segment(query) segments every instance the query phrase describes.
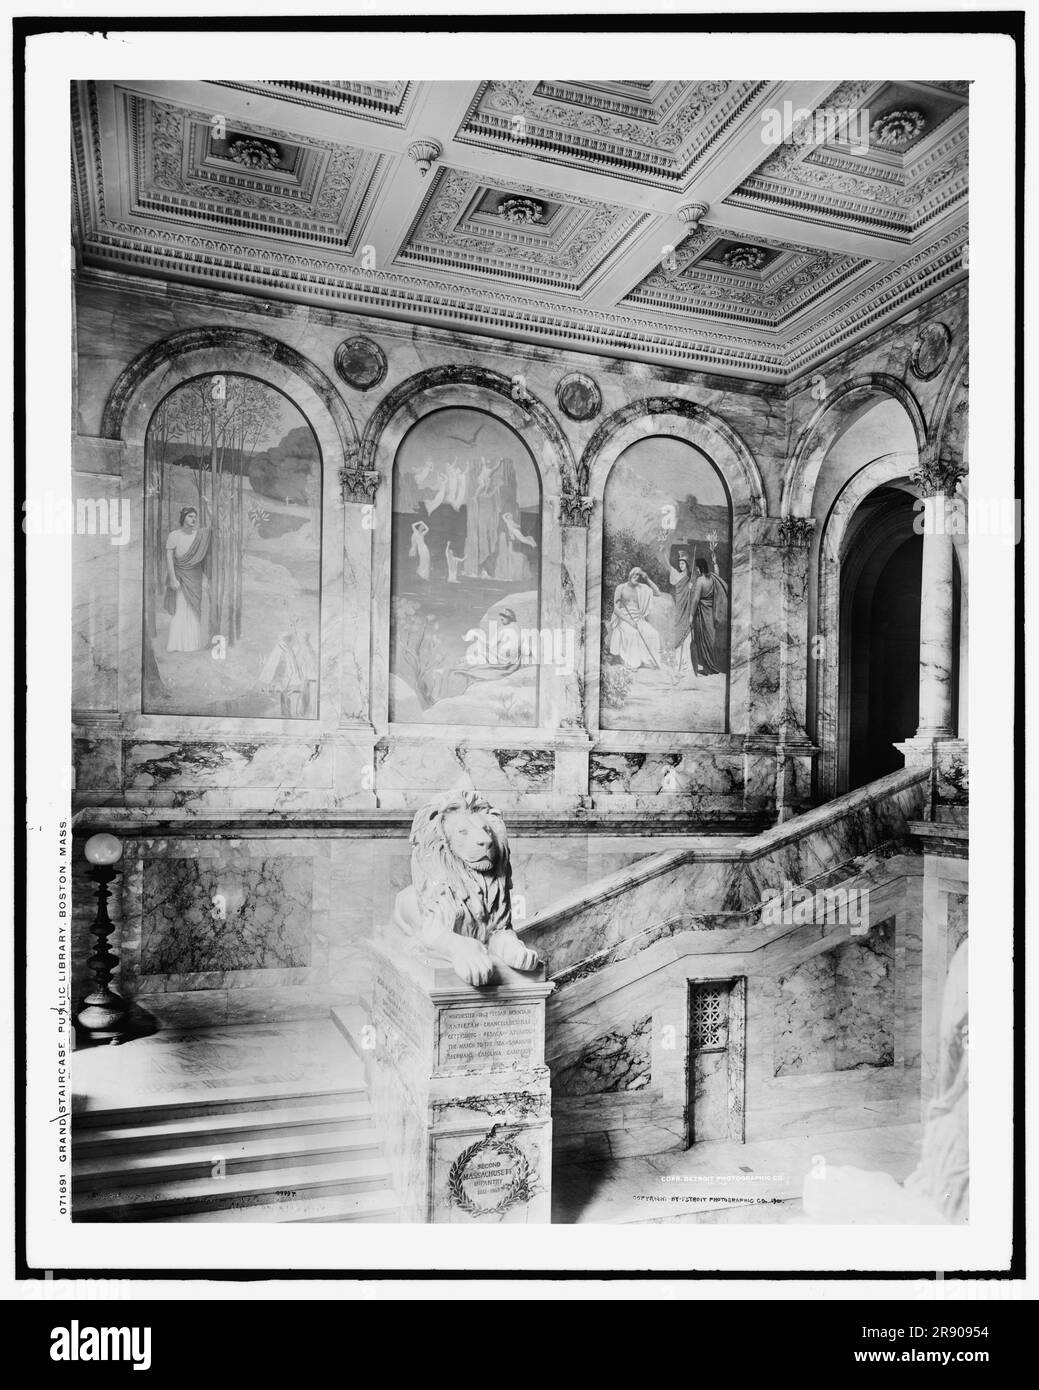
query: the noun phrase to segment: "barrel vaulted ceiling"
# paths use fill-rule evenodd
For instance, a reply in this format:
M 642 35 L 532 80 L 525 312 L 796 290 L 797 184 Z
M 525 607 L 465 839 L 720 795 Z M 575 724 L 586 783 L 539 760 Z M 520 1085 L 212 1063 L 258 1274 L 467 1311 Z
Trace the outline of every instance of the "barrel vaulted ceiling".
M 82 82 L 72 92 L 74 215 L 79 264 L 552 345 L 783 382 L 966 274 L 968 84 L 956 81 L 557 81 L 479 82 Z

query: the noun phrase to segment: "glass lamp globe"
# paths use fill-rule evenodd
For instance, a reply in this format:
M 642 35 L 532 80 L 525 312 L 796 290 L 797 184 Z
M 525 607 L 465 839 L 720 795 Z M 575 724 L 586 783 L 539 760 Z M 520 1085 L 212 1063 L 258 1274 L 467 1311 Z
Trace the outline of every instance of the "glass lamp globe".
M 121 841 L 113 835 L 108 833 L 98 833 L 87 840 L 84 849 L 86 859 L 95 866 L 110 866 L 116 863 L 122 856 L 123 848 Z

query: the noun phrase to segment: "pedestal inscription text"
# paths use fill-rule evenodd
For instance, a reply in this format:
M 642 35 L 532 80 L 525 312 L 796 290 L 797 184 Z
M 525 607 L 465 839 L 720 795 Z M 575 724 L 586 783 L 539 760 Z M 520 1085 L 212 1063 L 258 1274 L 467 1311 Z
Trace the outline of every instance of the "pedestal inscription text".
M 503 1005 L 445 1008 L 440 1015 L 439 1038 L 437 1065 L 440 1070 L 496 1071 L 530 1067 L 541 1060 L 534 1055 L 538 1037 L 535 1005 Z

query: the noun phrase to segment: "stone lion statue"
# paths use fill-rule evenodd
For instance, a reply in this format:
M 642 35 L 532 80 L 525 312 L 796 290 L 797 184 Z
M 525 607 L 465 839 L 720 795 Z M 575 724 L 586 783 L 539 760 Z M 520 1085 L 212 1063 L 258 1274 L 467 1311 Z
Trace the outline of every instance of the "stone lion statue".
M 541 963 L 537 953 L 524 945 L 511 926 L 511 867 L 506 829 L 500 812 L 475 792 L 447 792 L 421 808 L 414 817 L 410 838 L 411 849 L 412 885 L 398 894 L 393 917 L 397 926 L 410 935 L 417 936 L 432 952 L 449 960 L 456 974 L 469 985 L 484 985 L 492 979 L 495 959 L 519 971 L 532 971 Z

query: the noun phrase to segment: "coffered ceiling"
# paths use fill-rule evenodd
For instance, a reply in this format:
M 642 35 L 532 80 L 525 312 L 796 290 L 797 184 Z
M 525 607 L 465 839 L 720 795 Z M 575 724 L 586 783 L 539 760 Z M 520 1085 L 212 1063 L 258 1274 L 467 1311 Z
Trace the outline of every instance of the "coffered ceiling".
M 490 82 L 82 82 L 72 92 L 75 236 L 81 264 L 554 345 L 779 381 L 789 380 L 966 273 L 968 93 L 962 81 L 544 81 Z

